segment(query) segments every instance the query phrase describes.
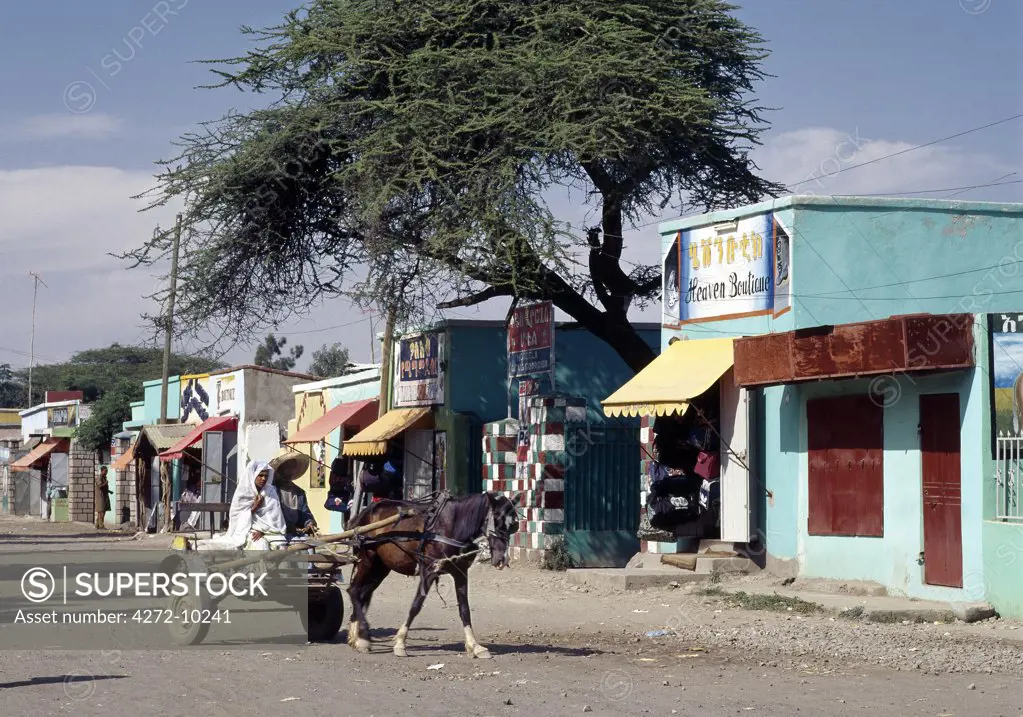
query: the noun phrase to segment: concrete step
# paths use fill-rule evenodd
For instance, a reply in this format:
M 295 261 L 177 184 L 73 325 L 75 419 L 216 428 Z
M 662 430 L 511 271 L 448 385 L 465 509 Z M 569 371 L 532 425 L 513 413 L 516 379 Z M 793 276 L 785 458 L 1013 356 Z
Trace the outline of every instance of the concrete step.
M 712 575 L 731 574 L 747 574 L 759 570 L 753 562 L 747 558 L 741 557 L 697 557 L 696 573 Z
M 947 603 L 884 595 L 856 595 L 848 593 L 828 593 L 772 586 L 738 585 L 725 585 L 720 588 L 725 593 L 744 592 L 748 594 L 767 595 L 799 599 L 816 604 L 826 613 L 834 616 L 871 622 L 951 622 L 957 619 L 966 622 L 973 622 L 995 616 L 995 610 L 985 603 Z
M 708 573 L 702 574 L 679 569 L 671 566 L 662 566 L 658 568 L 599 568 L 571 569 L 567 571 L 567 577 L 570 583 L 604 589 L 628 591 L 652 588 L 678 586 L 685 584 L 708 582 L 712 576 Z

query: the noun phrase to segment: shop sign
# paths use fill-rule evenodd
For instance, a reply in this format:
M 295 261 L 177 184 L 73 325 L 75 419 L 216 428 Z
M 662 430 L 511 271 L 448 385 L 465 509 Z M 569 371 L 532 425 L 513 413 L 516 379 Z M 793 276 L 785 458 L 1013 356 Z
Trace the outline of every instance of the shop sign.
M 442 366 L 444 359 L 443 349 L 444 344 L 439 333 L 431 332 L 400 339 L 396 356 L 395 391 L 393 402 L 395 407 L 409 407 L 439 405 L 444 403 L 444 370 Z
M 790 271 L 791 243 L 789 234 L 771 213 L 714 226 L 701 227 L 678 233 L 664 256 L 662 298 L 662 323 L 668 325 L 769 314 L 779 315 L 790 308 Z
M 553 302 L 548 301 L 515 308 L 508 329 L 508 361 L 509 377 L 514 378 L 552 372 L 554 368 L 554 311 Z
M 73 427 L 77 424 L 78 412 L 78 407 L 77 404 L 47 408 L 47 422 L 49 428 Z
M 222 415 L 236 412 L 237 388 L 238 383 L 233 375 L 228 375 L 217 378 L 216 383 L 217 409 L 218 413 Z

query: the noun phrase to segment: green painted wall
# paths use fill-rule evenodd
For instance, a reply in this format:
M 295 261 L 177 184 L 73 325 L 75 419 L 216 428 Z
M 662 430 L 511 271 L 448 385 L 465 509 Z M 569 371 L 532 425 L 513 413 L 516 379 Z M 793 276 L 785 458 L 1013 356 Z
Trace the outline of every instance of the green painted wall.
M 989 353 L 985 313 L 1023 313 L 1023 205 L 894 199 L 797 196 L 728 211 L 682 219 L 661 225 L 662 247 L 666 250 L 679 230 L 720 223 L 740 217 L 773 210 L 792 234 L 792 310 L 776 319 L 761 317 L 709 322 L 662 331 L 662 347 L 676 334 L 695 339 L 726 335 L 754 335 L 824 325 L 867 321 L 914 313 L 975 313 L 976 370 L 927 379 L 898 375 L 883 388 L 898 390 L 897 400 L 885 408 L 885 538 L 815 538 L 806 534 L 806 445 L 805 404 L 807 397 L 868 390 L 870 381 L 842 381 L 769 388 L 755 392 L 760 419 L 753 439 L 761 451 L 756 467 L 761 478 L 759 531 L 771 557 L 796 561 L 804 575 L 877 580 L 892 590 L 924 598 L 988 600 L 1006 617 L 1023 617 L 1023 525 L 995 522 L 995 467 L 991 452 Z M 922 547 L 919 440 L 916 431 L 920 393 L 956 391 L 961 399 L 964 584 L 962 591 L 924 585 L 915 559 Z

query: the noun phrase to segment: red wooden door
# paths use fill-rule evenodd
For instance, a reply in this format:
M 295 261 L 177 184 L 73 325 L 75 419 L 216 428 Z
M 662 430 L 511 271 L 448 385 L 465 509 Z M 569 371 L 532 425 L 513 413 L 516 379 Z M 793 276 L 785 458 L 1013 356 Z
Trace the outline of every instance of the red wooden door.
M 959 394 L 933 394 L 920 396 L 920 435 L 922 463 L 924 566 L 924 582 L 928 584 L 956 587 L 963 587 L 961 494 L 960 423 Z

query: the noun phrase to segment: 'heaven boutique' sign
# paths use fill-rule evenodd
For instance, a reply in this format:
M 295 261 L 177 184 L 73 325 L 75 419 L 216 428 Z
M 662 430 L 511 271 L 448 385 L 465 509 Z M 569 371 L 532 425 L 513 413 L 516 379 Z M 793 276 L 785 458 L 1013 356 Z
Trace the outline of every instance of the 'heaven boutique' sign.
M 681 232 L 666 254 L 664 268 L 664 324 L 706 321 L 773 313 L 777 315 L 789 307 L 789 236 L 770 213 L 715 226 L 707 226 Z

